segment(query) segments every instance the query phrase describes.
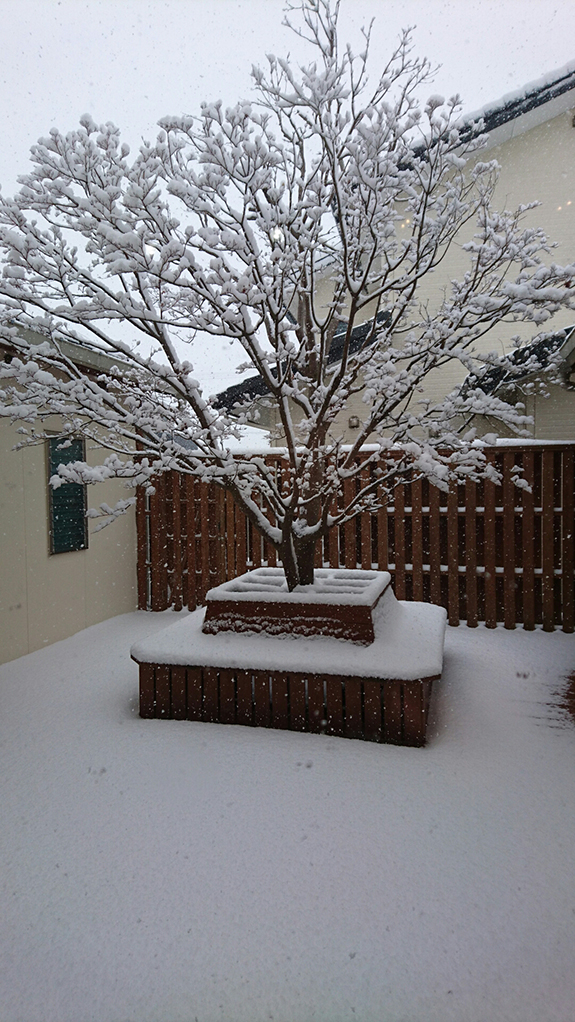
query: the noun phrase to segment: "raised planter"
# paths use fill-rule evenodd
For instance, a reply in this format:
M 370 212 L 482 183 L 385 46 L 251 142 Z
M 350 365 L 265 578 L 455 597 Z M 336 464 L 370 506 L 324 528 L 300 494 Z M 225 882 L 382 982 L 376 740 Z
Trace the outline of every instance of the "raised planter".
M 326 607 L 341 606 L 339 599 L 314 601 L 309 590 L 293 594 L 283 602 L 297 608 L 290 621 L 301 620 L 306 606 L 321 627 L 340 628 L 341 620 L 354 616 L 354 639 L 305 633 L 275 634 L 279 618 L 275 612 L 253 612 L 253 605 L 261 602 L 261 588 L 255 598 L 246 575 L 234 582 L 242 584 L 236 612 L 242 623 L 237 631 L 230 630 L 230 583 L 208 593 L 209 604 L 217 605 L 210 617 L 203 607 L 151 638 L 135 645 L 130 653 L 140 669 L 140 716 L 150 718 L 178 719 L 306 731 L 416 747 L 425 744 L 431 685 L 441 677 L 446 613 L 440 606 L 396 601 L 386 573 L 358 572 L 366 584 L 352 592 L 340 619 L 325 612 Z M 374 640 L 366 644 L 366 612 L 372 625 Z M 262 585 L 262 571 L 277 579 L 277 569 L 259 569 L 258 574 Z M 349 588 L 351 572 L 343 572 Z M 361 607 L 363 618 L 354 612 Z M 283 600 L 271 599 L 274 606 Z
M 375 637 L 373 620 L 374 612 L 381 597 L 392 580 L 388 572 L 336 569 L 316 569 L 313 586 L 299 586 L 295 592 L 288 592 L 283 570 L 279 568 L 259 568 L 208 591 L 203 633 L 216 634 L 224 631 L 265 633 L 271 635 L 328 636 L 364 644 L 372 643 Z

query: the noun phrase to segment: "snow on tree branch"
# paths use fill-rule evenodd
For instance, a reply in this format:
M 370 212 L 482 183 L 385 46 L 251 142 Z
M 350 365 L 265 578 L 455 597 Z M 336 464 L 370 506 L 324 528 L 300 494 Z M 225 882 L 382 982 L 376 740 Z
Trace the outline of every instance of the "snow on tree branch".
M 88 114 L 66 135 L 54 128 L 32 148 L 32 166 L 14 199 L 0 197 L 0 246 L 2 253 L 0 336 L 13 358 L 0 367 L 0 414 L 34 424 L 33 441 L 42 440 L 41 423 L 51 415 L 61 416 L 62 436 L 84 436 L 111 451 L 99 472 L 148 486 L 156 473 L 176 469 L 227 487 L 253 523 L 280 552 L 290 587 L 312 579 L 314 545 L 334 522 L 344 522 L 375 501 L 378 486 L 392 487 L 413 469 L 445 487 L 451 477 L 487 471 L 479 449 L 472 446 L 474 415 L 484 414 L 519 431 L 527 424 L 521 409 L 469 385 L 434 403 L 425 398 L 425 381 L 455 359 L 473 378 L 485 361 L 477 346 L 503 320 L 540 327 L 559 309 L 574 307 L 568 284 L 575 268 L 545 263 L 552 247 L 542 231 L 525 225 L 530 206 L 500 211 L 492 208 L 499 167 L 479 159 L 482 137 L 458 130 L 460 99 L 431 95 L 422 107 L 417 96 L 433 75 L 428 60 L 414 56 L 410 31 L 404 32 L 382 71 L 370 75 L 369 26 L 357 54 L 337 36 L 339 3 L 305 0 L 289 7 L 289 24 L 316 54 L 304 67 L 270 54 L 265 68 L 253 68 L 254 98 L 226 109 L 220 101 L 204 104 L 197 116 L 163 118 L 158 136 L 132 156 L 113 123 L 97 125 Z M 208 401 L 186 355 L 187 342 L 221 337 L 238 341 L 276 411 L 288 457 L 286 470 L 278 475 L 261 458 L 229 453 L 227 442 L 238 422 L 223 405 Z M 454 244 L 461 245 L 466 266 L 433 306 L 422 292 Z M 352 445 L 344 445 L 338 420 L 355 394 L 362 394 L 366 414 Z M 378 471 L 368 483 L 357 465 L 358 451 L 367 442 L 376 446 L 368 461 Z M 341 502 L 343 480 L 358 479 L 356 492 L 345 507 Z M 77 481 L 93 481 L 95 469 L 75 463 Z

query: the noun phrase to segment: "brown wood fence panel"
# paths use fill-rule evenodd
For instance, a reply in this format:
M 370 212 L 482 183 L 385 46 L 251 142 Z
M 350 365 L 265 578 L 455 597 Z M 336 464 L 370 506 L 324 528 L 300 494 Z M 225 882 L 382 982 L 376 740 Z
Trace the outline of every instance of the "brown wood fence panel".
M 317 552 L 316 563 L 334 567 L 378 567 L 390 571 L 398 599 L 421 599 L 446 606 L 451 624 L 464 620 L 472 627 L 482 620 L 489 627 L 514 627 L 574 630 L 574 444 L 535 444 L 491 448 L 487 457 L 502 477 L 500 485 L 487 480 L 451 486 L 448 494 L 417 478 L 397 487 L 392 500 L 375 513 L 364 511 L 357 520 L 333 529 Z M 157 610 L 184 605 L 192 610 L 204 602 L 207 589 L 259 565 L 280 563 L 270 544 L 263 539 L 230 497 L 216 486 L 175 474 L 159 478 L 153 496 L 137 495 L 138 550 L 137 580 L 139 608 Z M 353 498 L 356 483 L 351 478 L 344 483 L 345 500 Z M 280 455 L 270 454 L 269 461 L 285 472 Z M 522 475 L 528 489 L 514 482 Z M 363 482 L 369 479 L 367 466 L 361 473 Z

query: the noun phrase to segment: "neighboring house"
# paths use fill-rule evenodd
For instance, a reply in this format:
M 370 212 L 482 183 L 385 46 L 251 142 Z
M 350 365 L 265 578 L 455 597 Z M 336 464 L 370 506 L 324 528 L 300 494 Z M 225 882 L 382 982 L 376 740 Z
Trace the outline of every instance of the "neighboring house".
M 513 368 L 507 370 L 497 367 L 486 368 L 482 373 L 467 376 L 462 388 L 478 388 L 487 394 L 495 395 L 512 404 L 522 402 L 525 406 L 525 414 L 533 419 L 532 434 L 535 439 L 546 440 L 566 440 L 575 439 L 575 325 L 549 338 L 531 342 L 516 349 L 508 357 Z M 481 435 L 496 429 L 502 435 L 512 436 L 511 430 L 504 431 L 487 417 L 479 416 L 473 422 Z
M 257 375 L 248 377 L 238 384 L 232 385 L 217 395 L 214 401 L 214 406 L 231 414 L 241 411 L 250 423 L 271 432 L 273 438 L 278 439 L 280 424 L 279 413 L 275 402 L 266 401 L 266 395 L 269 391 L 262 377 Z M 347 324 L 343 319 L 336 328 L 327 357 L 328 365 L 336 366 L 341 359 Z M 355 353 L 365 342 L 373 321 L 368 319 L 353 329 L 350 342 L 350 354 Z M 377 322 L 382 325 L 390 319 L 388 311 L 377 315 Z
M 575 65 L 571 65 L 490 105 L 469 118 L 469 124 L 481 116 L 489 136 L 488 145 L 477 158 L 496 159 L 502 168 L 493 204 L 498 208 L 513 208 L 522 203 L 538 201 L 542 204 L 527 213 L 526 223 L 542 227 L 557 246 L 549 258 L 566 265 L 575 262 Z M 559 345 L 558 353 L 562 368 L 560 384 L 547 378 L 550 397 L 546 400 L 541 393 L 525 396 L 526 411 L 535 418 L 530 430 L 537 439 L 575 439 L 575 387 L 573 377 L 573 348 L 566 343 Z M 264 386 L 259 377 L 250 377 L 218 395 L 220 406 L 230 410 L 249 396 L 254 399 L 250 409 L 244 412 L 248 421 L 271 429 L 278 428 L 274 410 L 266 403 Z M 464 273 L 465 265 L 460 246 L 469 238 L 461 235 L 461 244 L 453 245 L 440 268 L 424 281 L 419 295 L 431 308 L 441 300 L 444 287 Z M 458 362 L 454 362 L 434 372 L 426 379 L 424 397 L 438 402 L 466 377 L 466 371 Z M 513 346 L 512 339 L 522 324 L 503 322 L 484 339 L 482 352 L 507 353 Z M 336 422 L 335 431 L 351 441 L 366 411 L 360 395 L 356 395 Z M 551 322 L 555 337 L 572 326 L 573 313 L 567 311 L 557 315 Z M 329 268 L 325 268 L 318 290 L 320 305 L 323 293 L 329 300 Z M 491 433 L 493 424 L 478 422 L 478 428 Z M 274 442 L 282 444 L 282 436 L 278 429 Z M 529 329 L 527 324 L 521 329 L 524 337 Z M 530 332 L 533 337 L 538 330 L 534 326 Z M 549 377 L 546 369 L 541 376 Z
M 102 483 L 87 496 L 85 487 L 78 484 L 67 484 L 54 491 L 47 482 L 60 463 L 84 457 L 83 440 L 72 440 L 72 446 L 61 448 L 57 440 L 12 450 L 22 437 L 9 419 L 0 419 L 0 663 L 36 650 L 107 618 L 136 609 L 136 533 L 134 508 L 104 531 L 94 532 L 88 528 L 84 512 L 90 503 L 114 503 L 128 494 L 120 481 Z M 112 363 L 87 346 L 67 344 L 74 361 L 88 372 L 101 371 Z M 99 464 L 103 451 L 88 447 L 84 452 L 89 463 Z M 54 418 L 45 422 L 46 431 L 57 434 L 60 423 Z M 0 340 L 0 360 L 11 358 L 9 346 Z M 38 343 L 46 339 L 38 335 Z

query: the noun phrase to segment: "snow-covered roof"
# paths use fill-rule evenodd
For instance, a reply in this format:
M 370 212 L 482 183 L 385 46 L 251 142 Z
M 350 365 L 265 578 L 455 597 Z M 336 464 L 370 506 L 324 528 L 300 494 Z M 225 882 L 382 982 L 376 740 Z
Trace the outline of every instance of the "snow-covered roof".
M 228 411 L 232 410 L 236 404 L 264 396 L 269 393 L 266 383 L 260 375 L 253 375 L 219 393 L 213 403 L 216 408 L 224 408 Z M 347 321 L 341 320 L 337 327 L 327 357 L 328 364 L 334 364 L 341 361 L 347 328 Z M 368 339 L 374 321 L 370 319 L 353 328 L 349 348 L 350 354 L 357 352 Z M 391 317 L 389 311 L 383 311 L 377 314 L 377 323 L 382 326 L 389 321 Z M 370 342 L 374 341 L 377 335 L 375 333 Z M 292 316 L 288 317 L 295 323 Z
M 78 339 L 71 341 L 58 336 L 57 339 L 59 347 L 63 354 L 77 365 L 88 371 L 107 372 L 113 365 L 121 365 L 124 360 L 121 354 L 106 353 L 86 341 Z M 50 340 L 51 336 L 47 331 L 42 333 L 40 329 L 29 329 L 18 326 L 18 332 L 25 341 L 33 345 L 43 344 Z M 4 350 L 8 356 L 14 351 L 13 347 L 8 339 L 0 337 L 0 349 Z
M 575 60 L 560 68 L 547 74 L 500 98 L 465 116 L 463 132 L 467 131 L 468 137 L 478 133 L 475 126 L 478 120 L 483 120 L 483 131 L 489 134 L 488 149 L 495 146 L 557 116 L 575 106 Z
M 564 362 L 571 366 L 575 360 L 575 325 L 566 330 L 551 336 L 536 339 L 510 352 L 506 357 L 512 368 L 500 366 L 492 366 L 479 373 L 469 374 L 463 385 L 463 391 L 478 388 L 487 394 L 492 394 L 502 386 L 511 385 L 520 380 Z

